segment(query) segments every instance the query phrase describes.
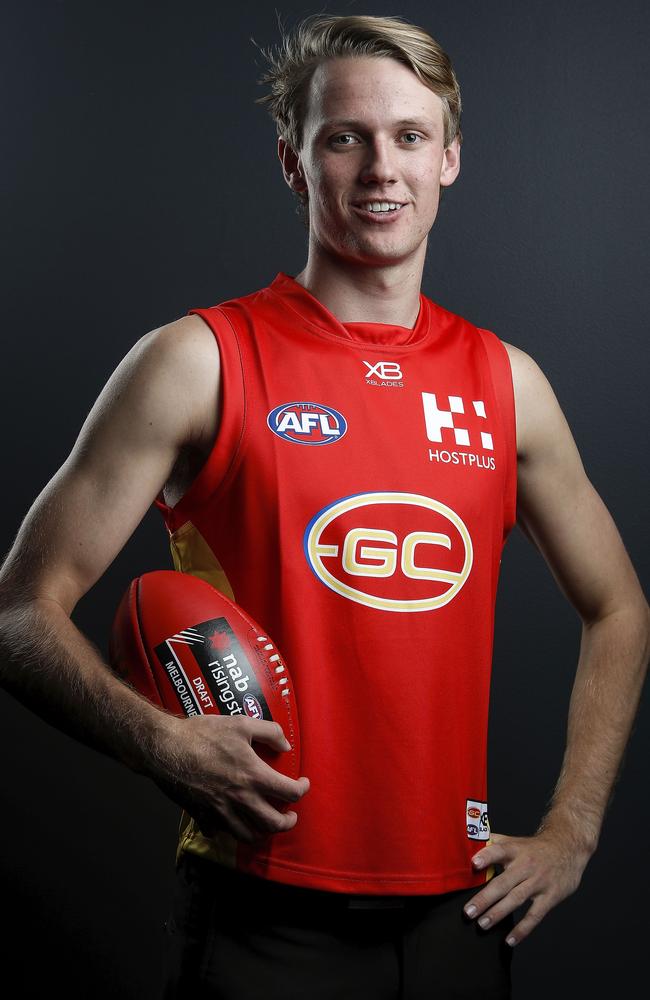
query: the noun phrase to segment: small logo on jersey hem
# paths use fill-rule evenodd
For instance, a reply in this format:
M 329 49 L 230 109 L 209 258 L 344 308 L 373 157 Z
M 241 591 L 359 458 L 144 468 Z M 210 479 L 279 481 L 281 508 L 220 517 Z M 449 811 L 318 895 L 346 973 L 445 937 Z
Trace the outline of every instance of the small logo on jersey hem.
M 324 404 L 309 401 L 293 401 L 274 407 L 267 416 L 267 425 L 275 435 L 285 440 L 304 445 L 326 445 L 340 440 L 347 431 L 347 421 L 341 412 Z
M 466 799 L 466 830 L 468 839 L 482 840 L 484 841 L 490 839 L 490 827 L 488 817 L 488 807 L 486 802 L 482 802 L 478 800 Z

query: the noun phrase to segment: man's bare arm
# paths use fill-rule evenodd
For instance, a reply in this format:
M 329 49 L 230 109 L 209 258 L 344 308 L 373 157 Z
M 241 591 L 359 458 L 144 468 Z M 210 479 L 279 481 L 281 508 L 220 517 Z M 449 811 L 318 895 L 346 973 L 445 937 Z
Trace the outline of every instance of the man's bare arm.
M 551 909 L 578 888 L 586 865 L 597 847 L 602 823 L 636 714 L 647 669 L 650 634 L 648 607 L 619 533 L 607 509 L 588 478 L 566 420 L 548 381 L 530 356 L 507 344 L 512 366 L 517 415 L 518 485 L 517 521 L 522 530 L 543 555 L 561 589 L 583 620 L 579 660 L 570 701 L 566 747 L 561 772 L 552 800 L 534 836 L 512 836 L 491 830 L 490 843 L 472 857 L 476 869 L 498 864 L 504 868 L 464 905 L 465 913 L 484 927 L 493 926 L 521 905 L 533 901 L 505 939 L 512 947 L 527 937 Z
M 220 381 L 218 348 L 211 332 L 200 317 L 192 315 L 147 334 L 137 342 L 112 375 L 87 417 L 71 454 L 36 499 L 25 518 L 0 571 L 0 684 L 28 707 L 71 736 L 151 777 L 175 802 L 204 817 L 205 830 L 227 827 L 241 839 L 252 840 L 252 830 L 276 831 L 292 826 L 297 814 L 280 814 L 261 797 L 260 790 L 295 801 L 305 790 L 305 779 L 295 782 L 266 765 L 250 747 L 251 738 L 268 740 L 278 749 L 286 749 L 279 725 L 270 722 L 229 719 L 213 716 L 184 721 L 152 705 L 111 671 L 94 646 L 69 618 L 80 598 L 94 585 L 126 543 L 170 475 L 181 448 L 205 437 L 206 423 L 216 416 Z
M 10 692 L 49 721 L 85 742 L 118 758 L 137 771 L 145 764 L 142 753 L 159 711 L 107 669 L 98 669 L 99 652 L 71 621 L 69 617 L 81 597 L 94 585 L 127 541 L 170 474 L 181 447 L 191 440 L 194 431 L 190 379 L 203 386 L 191 357 L 200 357 L 200 318 L 193 317 L 147 333 L 131 349 L 109 379 L 85 421 L 70 455 L 33 503 L 0 570 L 0 682 Z M 219 375 L 217 350 L 212 367 Z M 180 361 L 183 348 L 189 357 Z
M 591 852 L 596 848 L 604 815 L 611 796 L 636 714 L 647 669 L 649 645 L 648 607 L 622 539 L 608 510 L 588 478 L 566 420 L 548 380 L 530 356 L 509 345 L 517 404 L 518 436 L 518 524 L 544 556 L 558 584 L 582 619 L 581 647 L 569 710 L 566 749 L 559 779 L 540 829 L 560 828 Z
M 96 748 L 114 755 L 136 770 L 144 764 L 139 752 L 158 710 L 105 669 L 98 669 L 99 652 L 68 618 L 79 600 L 105 571 L 137 526 L 156 492 L 168 478 L 181 445 L 190 435 L 190 415 L 182 390 L 173 353 L 180 345 L 179 331 L 172 326 L 145 334 L 131 349 L 110 378 L 85 421 L 71 454 L 34 501 L 0 570 L 0 681 L 9 692 L 49 721 Z M 169 391 L 168 407 L 161 405 L 165 388 Z

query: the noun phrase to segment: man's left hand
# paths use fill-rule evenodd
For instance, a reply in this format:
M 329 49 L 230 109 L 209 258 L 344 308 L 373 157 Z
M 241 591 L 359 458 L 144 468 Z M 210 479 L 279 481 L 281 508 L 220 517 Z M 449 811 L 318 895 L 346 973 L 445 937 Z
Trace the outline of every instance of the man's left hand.
M 485 886 L 464 905 L 465 914 L 470 906 L 476 906 L 476 912 L 467 915 L 479 921 L 480 926 L 490 927 L 532 898 L 531 906 L 506 939 L 509 945 L 514 946 L 529 935 L 551 909 L 578 888 L 585 868 L 592 854 L 590 850 L 577 845 L 573 839 L 554 831 L 544 830 L 532 836 L 516 837 L 490 832 L 490 845 L 477 853 L 472 859 L 475 870 L 484 870 L 491 864 L 500 864 L 504 870 L 491 878 Z M 484 917 L 490 918 L 488 925 L 482 922 Z

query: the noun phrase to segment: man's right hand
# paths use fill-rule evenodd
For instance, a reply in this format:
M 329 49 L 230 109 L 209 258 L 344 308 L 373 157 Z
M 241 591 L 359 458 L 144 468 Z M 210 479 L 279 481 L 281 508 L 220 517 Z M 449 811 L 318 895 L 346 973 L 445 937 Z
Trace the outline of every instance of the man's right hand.
M 160 752 L 146 772 L 163 792 L 195 819 L 204 835 L 209 837 L 224 828 L 240 841 L 255 843 L 273 834 L 291 829 L 298 820 L 294 811 L 280 812 L 269 803 L 268 796 L 296 803 L 310 788 L 308 777 L 293 779 L 279 772 L 265 762 L 250 745 L 252 740 L 264 742 L 279 752 L 289 750 L 281 725 L 276 722 L 239 717 L 208 715 L 183 718 L 170 715 L 161 716 Z

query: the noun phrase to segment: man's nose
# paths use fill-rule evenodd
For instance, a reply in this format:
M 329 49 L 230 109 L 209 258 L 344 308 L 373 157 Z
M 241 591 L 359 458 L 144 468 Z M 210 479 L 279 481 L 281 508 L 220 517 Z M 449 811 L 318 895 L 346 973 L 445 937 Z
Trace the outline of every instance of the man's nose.
M 394 179 L 396 174 L 395 152 L 388 141 L 378 140 L 368 144 L 360 177 L 365 181 L 374 181 L 378 183 L 385 183 Z

